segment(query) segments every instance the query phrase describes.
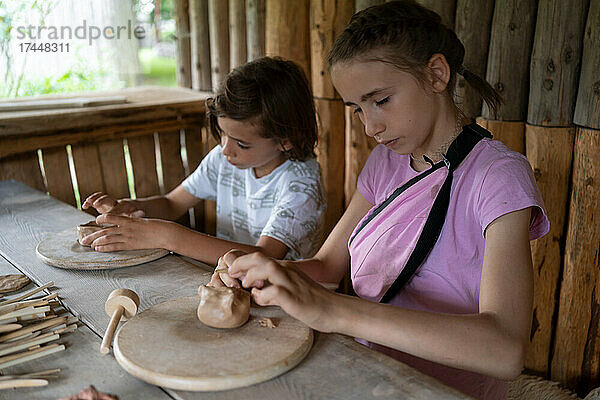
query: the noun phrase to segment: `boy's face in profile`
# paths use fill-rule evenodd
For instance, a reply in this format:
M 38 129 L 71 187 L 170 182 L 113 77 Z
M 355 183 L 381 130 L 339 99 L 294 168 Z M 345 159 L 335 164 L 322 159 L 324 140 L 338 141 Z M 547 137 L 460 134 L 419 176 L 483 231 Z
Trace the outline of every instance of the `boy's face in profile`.
M 267 175 L 284 162 L 286 158 L 283 153 L 283 149 L 277 141 L 271 138 L 265 138 L 260 135 L 262 131 L 262 127 L 249 121 L 240 121 L 224 117 L 219 117 L 217 121 L 220 130 L 222 153 L 229 163 L 240 169 L 253 168 L 256 177 L 259 178 Z

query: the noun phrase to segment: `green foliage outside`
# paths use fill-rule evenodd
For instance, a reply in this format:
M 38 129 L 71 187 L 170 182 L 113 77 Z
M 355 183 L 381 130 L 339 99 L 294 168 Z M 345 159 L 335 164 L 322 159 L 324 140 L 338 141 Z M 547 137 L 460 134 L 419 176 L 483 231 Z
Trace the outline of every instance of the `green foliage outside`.
M 15 61 L 11 52 L 11 41 L 14 35 L 13 29 L 20 25 L 26 25 L 25 21 L 38 20 L 40 25 L 44 25 L 44 21 L 61 0 L 0 0 L 0 98 L 7 98 L 29 96 L 34 96 L 42 94 L 80 92 L 119 88 L 125 85 L 117 77 L 97 62 L 91 62 L 80 57 L 76 57 L 76 62 L 64 72 L 57 75 L 38 77 L 31 77 L 23 72 L 23 66 Z M 143 73 L 137 84 L 144 85 L 176 86 L 176 59 L 158 56 L 152 49 L 140 49 L 138 55 Z M 173 0 L 160 0 L 160 21 L 172 20 L 174 16 Z M 150 10 L 150 21 L 155 21 L 154 16 L 156 0 L 134 0 L 134 11 L 139 12 L 145 4 Z M 172 42 L 174 38 L 174 28 L 170 27 L 158 30 L 158 41 Z
M 176 60 L 172 58 L 163 57 L 156 55 L 154 51 L 150 49 L 141 49 L 138 54 L 143 73 L 142 80 L 143 85 L 173 86 L 177 86 L 176 77 Z

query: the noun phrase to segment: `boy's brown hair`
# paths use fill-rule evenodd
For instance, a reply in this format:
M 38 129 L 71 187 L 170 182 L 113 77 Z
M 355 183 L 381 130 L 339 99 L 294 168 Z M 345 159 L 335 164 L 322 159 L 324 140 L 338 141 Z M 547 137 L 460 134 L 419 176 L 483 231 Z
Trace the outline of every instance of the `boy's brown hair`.
M 314 150 L 318 136 L 315 109 L 311 92 L 307 79 L 300 67 L 291 61 L 284 60 L 278 57 L 261 57 L 236 68 L 229 73 L 214 96 L 206 100 L 209 128 L 212 135 L 219 141 L 221 131 L 217 121 L 218 116 L 240 121 L 248 121 L 262 127 L 262 137 L 273 138 L 281 144 L 287 139 L 293 147 L 284 153 L 288 159 L 302 161 L 315 156 Z

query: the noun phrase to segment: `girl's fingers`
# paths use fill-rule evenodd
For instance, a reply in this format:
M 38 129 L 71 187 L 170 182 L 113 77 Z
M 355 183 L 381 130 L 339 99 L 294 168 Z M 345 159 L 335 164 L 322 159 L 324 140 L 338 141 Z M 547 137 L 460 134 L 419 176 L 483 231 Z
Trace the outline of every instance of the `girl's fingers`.
M 290 292 L 286 289 L 280 286 L 271 285 L 264 288 L 263 289 L 253 288 L 251 292 L 252 297 L 257 304 L 263 306 L 276 305 L 282 307 L 286 311 L 293 302 L 293 299 Z
M 236 249 L 232 249 L 219 258 L 219 263 L 220 263 L 225 266 L 230 267 L 235 260 L 239 257 L 247 254 L 247 253 L 241 250 Z
M 211 279 L 207 286 L 214 287 L 224 287 L 225 285 L 220 278 L 218 273 L 214 273 L 211 277 Z
M 252 287 L 261 288 L 266 285 L 266 282 L 276 286 L 281 286 L 289 290 L 293 290 L 294 284 L 286 268 L 283 267 L 276 262 L 268 258 L 267 261 L 255 264 L 245 272 L 245 277 L 240 278 L 244 287 Z
M 226 285 L 224 286 L 230 287 L 241 288 L 241 286 L 238 280 L 231 277 L 226 273 L 218 273 L 219 277 L 221 281 Z

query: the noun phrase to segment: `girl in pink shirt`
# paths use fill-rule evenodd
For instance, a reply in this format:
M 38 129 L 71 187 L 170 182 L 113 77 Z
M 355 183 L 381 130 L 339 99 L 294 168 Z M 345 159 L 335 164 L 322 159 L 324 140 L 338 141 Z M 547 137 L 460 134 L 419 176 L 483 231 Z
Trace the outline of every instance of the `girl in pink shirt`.
M 357 188 L 349 206 L 315 257 L 298 262 L 276 261 L 258 253 L 247 254 L 234 250 L 221 257 L 229 272 L 213 275 L 212 284 L 234 286 L 239 278 L 243 287 L 251 287 L 254 300 L 261 305 L 279 305 L 289 314 L 317 330 L 350 335 L 478 399 L 505 399 L 508 381 L 518 376 L 523 366 L 531 322 L 533 290 L 532 262 L 529 242 L 548 233 L 549 223 L 527 158 L 490 139 L 488 132 L 471 123 L 454 102 L 453 97 L 457 72 L 479 92 L 490 109 L 495 110 L 501 100 L 492 87 L 463 66 L 464 47 L 453 31 L 443 26 L 437 14 L 409 0 L 373 6 L 356 14 L 334 44 L 329 60 L 332 81 L 346 104 L 354 109 L 365 126 L 365 133 L 381 143 L 372 152 L 359 178 Z M 349 268 L 357 298 L 331 292 L 314 281 L 338 283 Z

